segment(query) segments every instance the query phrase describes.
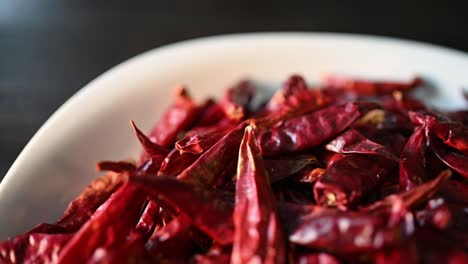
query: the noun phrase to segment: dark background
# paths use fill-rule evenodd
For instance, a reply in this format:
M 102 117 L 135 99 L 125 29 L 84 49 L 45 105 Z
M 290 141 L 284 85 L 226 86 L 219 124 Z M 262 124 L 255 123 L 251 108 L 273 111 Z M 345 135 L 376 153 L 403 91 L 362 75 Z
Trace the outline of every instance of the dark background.
M 197 37 L 228 33 L 265 31 L 321 31 L 375 34 L 429 42 L 468 51 L 467 16 L 467 4 L 442 1 L 319 1 L 224 1 L 220 0 L 152 1 L 46 0 L 0 0 L 0 180 L 7 171 L 20 151 L 41 125 L 66 99 L 91 80 L 111 67 L 139 53 L 165 44 Z

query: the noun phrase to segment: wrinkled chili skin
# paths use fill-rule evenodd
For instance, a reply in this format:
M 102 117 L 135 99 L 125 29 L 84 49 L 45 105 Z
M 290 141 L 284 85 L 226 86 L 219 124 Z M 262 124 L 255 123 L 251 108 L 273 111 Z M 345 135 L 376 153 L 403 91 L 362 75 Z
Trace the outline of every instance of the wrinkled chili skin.
M 302 150 L 314 147 L 323 143 L 327 140 L 338 134 L 354 123 L 360 117 L 369 111 L 378 107 L 378 105 L 371 103 L 366 103 L 362 102 L 358 103 L 353 102 L 342 105 L 333 105 L 306 115 L 301 116 L 291 119 L 279 122 L 268 131 L 257 136 L 261 146 L 262 154 L 268 156 L 283 153 L 288 153 Z
M 426 170 L 426 154 L 425 156 L 426 149 L 425 126 L 420 126 L 415 129 L 413 135 L 409 138 L 407 143 L 401 153 L 399 164 L 399 174 L 400 190 L 406 191 L 411 189 L 423 183 L 426 178 L 425 172 Z
M 251 126 L 247 126 L 245 130 L 239 152 L 236 189 L 235 209 L 233 216 L 235 228 L 231 263 L 246 263 L 250 262 L 273 263 L 284 263 L 286 260 L 286 244 L 285 239 L 276 207 L 275 200 L 270 185 L 268 176 L 260 153 L 260 149 L 256 141 L 254 132 Z
M 397 164 L 393 161 L 373 155 L 349 154 L 338 160 L 328 167 L 321 177 L 318 180 L 314 186 L 314 195 L 318 204 L 325 206 L 337 207 L 343 209 L 351 208 L 355 206 L 363 196 L 385 179 L 385 178 Z
M 430 147 L 439 159 L 463 177 L 468 178 L 468 156 L 465 155 L 455 150 L 449 148 L 445 146 L 434 136 L 429 136 L 429 143 Z

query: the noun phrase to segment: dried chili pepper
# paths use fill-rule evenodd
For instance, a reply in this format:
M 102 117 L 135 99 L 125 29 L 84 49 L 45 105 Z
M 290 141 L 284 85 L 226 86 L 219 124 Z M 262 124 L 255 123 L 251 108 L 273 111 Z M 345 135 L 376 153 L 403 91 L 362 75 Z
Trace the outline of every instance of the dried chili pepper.
M 165 158 L 161 165 L 161 166 L 158 172 L 159 175 L 176 176 L 195 162 L 199 156 L 193 154 L 187 153 L 181 154 L 178 149 L 173 149 Z
M 324 253 L 305 253 L 307 254 L 302 254 L 296 257 L 295 263 L 300 264 L 338 264 L 343 263 L 337 259 L 337 258 L 330 254 Z
M 223 171 L 226 164 L 236 158 L 236 152 L 239 148 L 245 125 L 241 123 L 240 125 L 227 134 L 212 147 L 198 158 L 194 163 L 179 174 L 177 178 L 184 182 L 194 186 L 202 187 L 203 188 L 209 186 L 214 183 L 217 178 Z
M 449 202 L 457 203 L 462 204 L 468 204 L 468 183 L 466 183 L 454 180 L 450 180 L 444 185 L 443 185 L 439 191 L 439 195 L 440 195 L 446 200 Z
M 156 125 L 152 130 L 149 137 L 152 141 L 164 147 L 169 145 L 174 142 L 178 133 L 191 125 L 196 119 L 200 110 L 198 106 L 190 97 L 184 87 L 177 87 L 174 93 L 174 102 L 164 114 Z
M 145 176 L 132 178 L 129 180 L 135 184 L 149 196 L 156 201 L 161 200 L 173 207 L 178 209 L 182 213 L 186 215 L 192 221 L 193 225 L 210 236 L 219 243 L 223 245 L 231 243 L 233 238 L 232 209 L 227 203 L 214 197 L 212 193 L 201 188 L 191 186 L 173 178 L 161 176 L 157 177 L 149 177 Z
M 68 205 L 68 207 L 60 219 L 58 220 L 56 224 L 68 230 L 75 231 L 88 221 L 91 215 L 126 181 L 126 177 L 127 176 L 110 172 L 96 179 L 77 197 Z
M 231 262 L 236 263 L 260 262 L 263 263 L 284 263 L 286 260 L 286 244 L 280 220 L 278 216 L 273 194 L 270 185 L 268 177 L 252 127 L 247 126 L 240 147 L 238 162 L 236 190 L 236 197 L 234 214 L 233 216 L 235 229 Z
M 160 219 L 159 218 L 160 207 L 157 203 L 153 201 L 149 201 L 142 214 L 135 228 L 136 232 L 142 235 L 144 241 L 146 241 L 154 230 Z
M 133 121 L 130 121 L 131 125 L 138 140 L 148 156 L 162 156 L 166 155 L 169 151 L 165 148 L 162 147 L 156 143 L 155 143 L 149 138 L 137 127 Z
M 195 250 L 195 246 L 191 240 L 191 225 L 190 220 L 183 215 L 181 215 L 171 221 L 161 229 L 156 231 L 151 237 L 146 246 L 147 251 L 154 257 L 154 261 L 159 262 L 181 262 L 179 263 L 187 262 Z
M 53 263 L 57 262 L 58 256 L 61 252 L 63 248 L 74 234 L 48 234 L 34 233 L 32 234 L 25 234 L 0 243 L 0 262 L 5 264 L 26 263 Z
M 327 88 L 332 89 L 336 89 L 359 94 L 362 95 L 376 95 L 389 94 L 395 91 L 408 92 L 422 84 L 422 79 L 418 77 L 413 78 L 410 82 L 402 82 L 386 81 L 388 82 L 362 80 L 349 78 L 341 76 L 335 76 L 329 75 L 324 78 L 323 81 Z
M 247 80 L 243 80 L 238 83 L 232 87 L 228 88 L 225 92 L 220 102 L 220 105 L 223 109 L 225 113 L 228 118 L 234 121 L 240 121 L 246 117 L 248 111 L 248 107 L 251 100 L 254 94 L 255 89 Z
M 383 180 L 391 171 L 396 166 L 396 162 L 374 155 L 349 154 L 342 158 L 336 161 L 330 166 L 326 170 L 314 186 L 314 195 L 318 204 L 325 206 L 337 207 L 343 209 L 355 206 L 362 197 L 369 192 Z
M 429 144 L 431 148 L 438 158 L 442 161 L 448 166 L 464 177 L 468 179 L 468 156 L 465 155 L 455 150 L 451 150 L 441 144 L 437 138 L 429 136 Z
M 392 160 L 398 161 L 398 157 L 395 156 L 392 152 L 388 150 L 383 146 L 365 137 L 355 129 L 350 129 L 345 132 L 337 137 L 325 146 L 326 150 L 332 151 L 338 153 L 350 154 L 351 153 L 362 154 L 379 155 Z
M 333 105 L 309 114 L 290 119 L 279 123 L 270 130 L 258 135 L 258 139 L 260 143 L 263 155 L 271 155 L 292 152 L 311 148 L 321 144 L 332 137 L 340 133 L 356 121 L 360 117 L 369 111 L 378 107 L 375 103 L 353 102 L 342 105 Z
M 425 164 L 426 160 L 425 159 L 426 145 L 425 130 L 424 126 L 420 126 L 415 129 L 413 134 L 408 140 L 401 154 L 399 164 L 399 178 L 400 186 L 401 190 L 405 191 L 409 190 L 414 187 L 421 184 L 426 179 L 425 170 L 426 172 Z
M 75 234 L 71 240 L 63 249 L 59 256 L 58 263 L 81 263 L 85 262 L 95 254 L 95 251 L 102 248 L 110 248 L 120 243 L 124 243 L 126 237 L 138 219 L 140 209 L 146 197 L 144 193 L 138 191 L 138 189 L 132 185 L 126 183 L 112 196 L 94 213 L 92 218 L 84 224 L 82 228 Z
M 188 153 L 196 155 L 200 154 L 207 150 L 211 147 L 217 142 L 229 131 L 235 127 L 228 123 L 221 123 L 220 125 L 214 126 L 193 131 L 189 131 L 185 137 L 177 141 L 175 145 L 176 149 L 182 154 Z

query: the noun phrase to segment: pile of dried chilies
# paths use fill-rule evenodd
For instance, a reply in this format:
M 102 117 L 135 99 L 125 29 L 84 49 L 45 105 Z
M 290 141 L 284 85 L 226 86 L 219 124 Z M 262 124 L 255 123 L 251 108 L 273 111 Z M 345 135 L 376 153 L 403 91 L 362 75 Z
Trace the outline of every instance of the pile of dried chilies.
M 218 102 L 210 98 L 201 105 L 194 102 L 183 86 L 176 89 L 174 100 L 150 134 L 146 135 L 132 122 L 132 127 L 144 150 L 137 163 L 105 161 L 98 163 L 98 170 L 110 171 L 94 181 L 74 200 L 57 223 L 39 225 L 26 233 L 0 243 L 0 263 L 318 263 L 468 263 L 468 111 L 444 112 L 431 109 L 408 94 L 423 83 L 419 77 L 409 82 L 375 82 L 328 76 L 320 87 L 309 87 L 302 77 L 295 75 L 288 79 L 281 90 L 255 110 L 251 105 L 255 90 L 251 83 L 243 81 L 229 88 Z

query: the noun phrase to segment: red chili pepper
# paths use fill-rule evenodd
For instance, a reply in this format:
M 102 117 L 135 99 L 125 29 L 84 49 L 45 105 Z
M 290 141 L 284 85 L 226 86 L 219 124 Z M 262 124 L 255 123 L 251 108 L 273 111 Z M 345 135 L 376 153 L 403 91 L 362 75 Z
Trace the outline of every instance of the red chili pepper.
M 153 199 L 157 201 L 161 200 L 174 208 L 176 208 L 190 219 L 193 225 L 211 237 L 219 243 L 223 245 L 231 244 L 233 237 L 232 208 L 225 202 L 217 198 L 210 192 L 201 188 L 191 186 L 173 178 L 161 176 L 157 177 L 152 177 L 145 176 L 141 177 L 134 177 L 130 179 L 136 186 Z
M 468 179 L 468 156 L 464 155 L 461 153 L 454 150 L 451 150 L 441 144 L 439 140 L 432 136 L 429 136 L 429 144 L 434 153 L 436 154 L 439 159 L 462 176 Z
M 386 158 L 391 160 L 398 161 L 399 159 L 390 151 L 385 147 L 380 144 L 373 141 L 365 137 L 355 129 L 350 129 L 337 137 L 325 146 L 326 149 L 337 153 L 341 153 L 348 154 L 353 153 L 360 154 L 379 155 Z
M 158 174 L 161 175 L 172 176 L 176 176 L 195 162 L 199 156 L 193 154 L 187 153 L 181 154 L 177 149 L 173 149 L 165 158 L 160 167 Z
M 142 214 L 135 228 L 135 232 L 141 235 L 143 241 L 146 241 L 152 233 L 156 227 L 160 220 L 159 211 L 160 213 L 160 207 L 157 203 L 153 201 L 149 201 Z
M 110 172 L 96 179 L 77 197 L 71 202 L 60 219 L 58 220 L 56 224 L 68 230 L 75 231 L 82 227 L 90 218 L 90 217 L 96 210 L 100 206 L 127 180 L 125 175 Z
M 227 123 L 223 123 L 215 126 L 201 128 L 191 131 L 189 131 L 185 137 L 177 141 L 175 145 L 176 149 L 179 150 L 180 154 L 190 153 L 191 154 L 198 155 L 202 153 L 207 150 L 220 140 L 227 132 L 235 128 L 232 124 Z
M 248 112 L 248 107 L 253 96 L 255 91 L 254 87 L 248 81 L 244 80 L 238 83 L 232 87 L 228 88 L 225 92 L 220 102 L 220 105 L 223 109 L 227 117 L 232 120 L 238 122 L 242 120 L 247 116 Z
M 149 138 L 154 142 L 164 147 L 171 145 L 175 140 L 179 132 L 184 130 L 190 126 L 196 119 L 200 110 L 196 103 L 191 99 L 184 87 L 178 87 L 175 91 L 175 101 L 163 115 L 159 122 L 156 125 L 151 132 Z
M 233 216 L 235 229 L 231 262 L 234 263 L 246 263 L 254 261 L 264 263 L 284 263 L 286 260 L 286 244 L 280 220 L 278 216 L 273 194 L 270 185 L 268 177 L 252 127 L 247 126 L 240 147 L 237 172 L 236 195 L 235 208 Z
M 338 76 L 333 76 L 329 75 L 324 78 L 323 81 L 327 88 L 332 89 L 336 89 L 340 90 L 354 93 L 362 95 L 375 95 L 390 94 L 395 91 L 407 92 L 412 90 L 422 84 L 422 79 L 418 77 L 413 78 L 410 82 L 398 82 L 388 81 L 386 82 L 361 80 Z
M 177 177 L 180 180 L 193 186 L 204 188 L 213 184 L 219 175 L 221 175 L 225 167 L 228 163 L 236 158 L 236 152 L 239 147 L 245 125 L 241 124 L 226 135 L 207 151 L 200 156 L 193 164 L 180 173 Z
M 180 263 L 187 262 L 195 251 L 196 250 L 195 246 L 191 240 L 191 225 L 190 220 L 183 215 L 181 215 L 174 219 L 162 228 L 154 233 L 146 244 L 146 248 L 151 255 L 155 257 L 154 262 Z
M 400 186 L 401 190 L 406 191 L 411 189 L 423 183 L 426 178 L 425 172 L 426 158 L 425 160 L 426 145 L 425 130 L 424 126 L 420 126 L 415 129 L 413 134 L 408 140 L 401 154 L 399 164 L 399 178 Z
M 169 151 L 165 148 L 161 147 L 161 146 L 154 142 L 149 138 L 137 127 L 133 121 L 130 121 L 133 129 L 141 145 L 145 151 L 148 156 L 162 156 L 166 155 Z
M 0 262 L 4 264 L 29 263 L 55 263 L 57 260 L 58 254 L 60 254 L 65 246 L 73 235 L 74 234 L 45 234 L 35 233 L 33 234 L 25 234 L 5 241 L 0 244 Z
M 297 151 L 311 148 L 319 145 L 330 139 L 334 136 L 340 133 L 354 123 L 360 117 L 369 111 L 379 106 L 371 103 L 364 103 L 348 103 L 344 105 L 333 105 L 309 114 L 301 116 L 281 122 L 280 122 L 269 130 L 257 136 L 260 143 L 263 155 L 272 155 Z
M 317 203 L 324 206 L 337 207 L 341 209 L 346 209 L 355 206 L 361 198 L 372 190 L 388 176 L 392 169 L 396 166 L 396 162 L 374 155 L 350 154 L 336 161 L 326 169 L 325 173 L 320 177 L 314 186 L 314 195 Z
M 466 183 L 454 180 L 450 180 L 444 185 L 443 185 L 439 191 L 439 195 L 440 195 L 446 200 L 449 202 L 461 204 L 468 204 L 468 183 Z
M 124 185 L 102 205 L 96 211 L 91 219 L 85 223 L 81 229 L 75 234 L 71 240 L 63 249 L 59 256 L 58 263 L 84 263 L 92 257 L 96 250 L 103 248 L 111 248 L 121 243 L 125 243 L 125 239 L 134 225 L 138 218 L 141 207 L 146 197 L 144 193 L 141 192 L 136 188 L 128 183 Z
M 342 263 L 341 261 L 332 255 L 327 253 L 306 253 L 300 255 L 296 257 L 295 263 L 300 264 L 338 264 Z
M 431 118 L 427 120 L 428 130 L 435 135 L 444 142 L 444 144 L 456 149 L 464 154 L 468 155 L 468 126 L 461 123 L 451 122 L 439 122 L 435 119 Z
M 196 121 L 194 127 L 203 127 L 215 125 L 220 122 L 221 122 L 226 119 L 226 116 L 223 109 L 217 102 L 212 99 L 207 99 L 201 107 L 200 111 L 199 116 Z

